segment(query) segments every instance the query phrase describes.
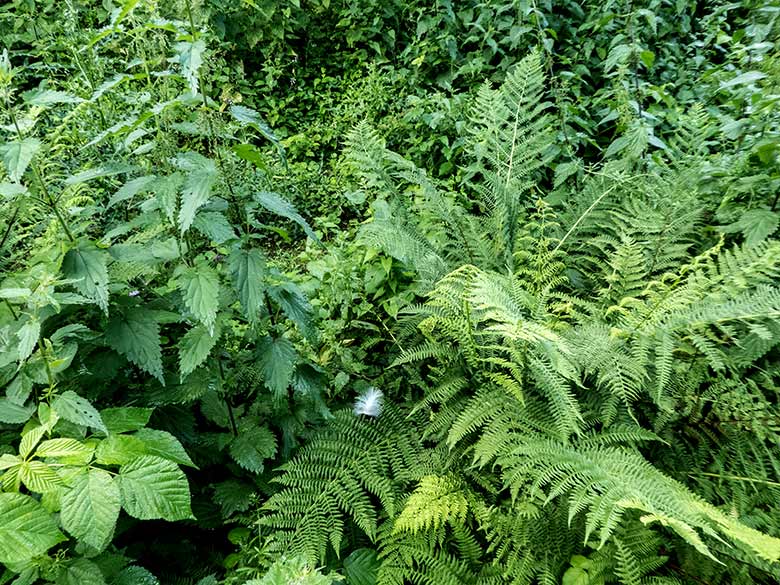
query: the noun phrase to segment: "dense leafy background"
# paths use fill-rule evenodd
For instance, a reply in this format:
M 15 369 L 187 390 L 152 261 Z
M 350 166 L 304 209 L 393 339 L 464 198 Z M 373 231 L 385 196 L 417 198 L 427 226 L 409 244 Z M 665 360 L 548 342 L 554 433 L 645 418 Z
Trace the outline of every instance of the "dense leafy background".
M 0 584 L 111 585 L 330 585 L 690 584 L 775 583 L 780 579 L 780 361 L 780 239 L 780 3 L 774 0 L 736 2 L 435 0 L 176 0 L 11 0 L 0 7 L 0 377 Z

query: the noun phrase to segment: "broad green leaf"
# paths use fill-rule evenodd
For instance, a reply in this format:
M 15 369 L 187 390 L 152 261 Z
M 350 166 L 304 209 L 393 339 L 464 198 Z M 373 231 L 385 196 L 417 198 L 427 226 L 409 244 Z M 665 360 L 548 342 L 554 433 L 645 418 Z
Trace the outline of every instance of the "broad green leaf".
M 268 192 L 259 192 L 254 196 L 255 201 L 270 212 L 293 221 L 303 229 L 307 236 L 316 242 L 321 244 L 321 242 L 308 223 L 298 212 L 294 205 L 276 193 Z
M 288 281 L 277 285 L 272 286 L 268 288 L 268 294 L 292 322 L 296 324 L 305 337 L 310 340 L 316 339 L 317 335 L 317 331 L 312 321 L 313 313 L 313 309 L 308 300 L 300 288 L 293 282 Z
M 231 114 L 241 125 L 252 127 L 273 144 L 276 148 L 282 162 L 286 168 L 287 164 L 285 152 L 281 143 L 271 128 L 267 125 L 258 112 L 247 107 L 239 105 L 234 105 L 230 107 Z M 238 156 L 263 168 L 264 164 L 261 156 L 258 150 L 252 144 L 242 144 L 234 147 L 234 151 Z
M 69 488 L 62 495 L 61 521 L 65 530 L 78 539 L 99 550 L 104 549 L 111 540 L 120 509 L 121 499 L 118 484 L 106 470 L 92 468 L 84 471 L 74 477 Z
M 152 573 L 141 567 L 133 565 L 125 568 L 113 579 L 111 585 L 160 585 L 159 581 Z
M 759 208 L 746 211 L 736 222 L 719 228 L 721 232 L 730 233 L 742 232 L 745 237 L 745 243 L 749 246 L 753 246 L 763 241 L 775 232 L 780 222 L 780 213 L 764 208 Z
M 22 406 L 12 401 L 5 397 L 0 397 L 0 422 L 8 424 L 19 424 L 24 423 L 31 418 L 35 411 L 35 405 Z
M 36 556 L 43 554 L 49 549 L 65 539 L 57 527 L 52 516 L 35 500 L 27 495 L 7 493 L 0 493 L 0 551 L 0 563 L 22 563 Z
M 189 489 L 186 477 L 175 463 L 155 456 L 144 456 L 122 467 L 119 476 L 123 507 L 130 516 L 141 520 L 162 519 L 173 521 L 192 518 Z
M 207 329 L 211 335 L 214 331 L 214 325 L 219 305 L 219 277 L 215 269 L 203 260 L 199 260 L 194 267 L 180 267 L 176 274 L 177 282 L 186 306 L 193 314 Z
M 292 343 L 284 338 L 272 338 L 266 335 L 257 345 L 256 351 L 258 362 L 265 384 L 274 394 L 276 398 L 284 397 L 291 380 L 297 359 L 297 353 Z
M 345 576 L 349 585 L 376 585 L 378 568 L 380 564 L 375 550 L 367 548 L 360 548 L 352 552 L 344 561 Z
M 740 85 L 749 85 L 767 77 L 765 73 L 758 71 L 748 71 L 720 84 L 720 89 L 724 89 Z
M 65 181 L 65 185 L 74 185 L 84 183 L 97 178 L 112 176 L 132 171 L 135 167 L 124 164 L 109 164 L 87 169 L 69 177 Z
M 17 466 L 21 464 L 23 460 L 19 456 L 6 453 L 3 453 L 0 457 L 0 471 L 8 469 Z
M 562 580 L 562 585 L 590 585 L 590 579 L 588 573 L 583 569 L 579 567 L 569 567 L 564 574 Z
M 196 215 L 193 223 L 193 227 L 211 240 L 219 244 L 223 243 L 236 237 L 235 231 L 227 219 L 222 213 L 216 212 L 203 212 Z
M 146 445 L 139 439 L 130 435 L 116 435 L 112 434 L 98 444 L 95 454 L 97 463 L 104 465 L 124 465 L 148 453 Z
M 54 438 L 40 443 L 35 454 L 38 457 L 61 457 L 80 456 L 91 453 L 94 449 L 77 440 L 70 438 Z
M 107 585 L 104 576 L 97 564 L 85 558 L 76 558 L 71 561 L 61 568 L 58 573 L 55 585 Z
M 30 460 L 21 464 L 19 470 L 19 477 L 21 481 L 31 492 L 42 493 L 54 490 L 63 485 L 59 476 L 52 467 L 41 461 L 35 460 Z
M 234 250 L 229 257 L 229 265 L 232 276 L 234 287 L 237 293 L 245 315 L 249 320 L 254 322 L 260 314 L 265 313 L 264 302 L 264 283 L 266 271 L 265 258 L 261 251 L 256 249 L 248 250 Z
M 19 339 L 18 352 L 18 359 L 20 362 L 28 358 L 32 353 L 36 346 L 40 336 L 41 326 L 40 321 L 36 318 L 31 318 L 16 332 Z
M 255 487 L 251 484 L 234 480 L 229 480 L 214 485 L 214 500 L 220 507 L 223 517 L 227 518 L 236 512 L 243 512 L 249 509 L 251 505 L 253 496 L 257 491 Z
M 114 244 L 108 251 L 114 259 L 121 262 L 153 265 L 177 259 L 181 256 L 176 238 L 172 237 L 164 240 L 153 240 L 144 244 Z
M 27 288 L 5 288 L 0 290 L 0 299 L 21 299 L 26 298 L 32 295 L 32 291 Z
M 157 178 L 156 176 L 151 175 L 149 176 L 144 176 L 133 179 L 124 184 L 116 193 L 114 193 L 107 204 L 107 208 L 110 208 L 118 203 L 125 201 L 132 198 L 139 193 L 146 191 L 150 188 Z
M 9 400 L 19 405 L 23 405 L 27 400 L 32 392 L 33 386 L 33 381 L 23 369 L 6 388 L 6 395 Z
M 78 425 L 89 427 L 107 434 L 109 434 L 102 420 L 98 411 L 85 399 L 81 397 L 74 392 L 69 390 L 64 392 L 56 397 L 51 406 L 61 418 Z
M 182 198 L 179 216 L 179 226 L 182 233 L 186 232 L 192 224 L 198 209 L 204 205 L 209 199 L 218 175 L 217 167 L 214 161 L 194 152 L 179 154 L 175 161 L 178 167 L 186 172 L 182 193 Z
M 103 422 L 110 433 L 119 433 L 135 431 L 145 427 L 148 423 L 155 408 L 131 407 L 115 407 L 101 410 L 100 412 Z
M 137 307 L 124 313 L 115 313 L 109 322 L 105 333 L 106 341 L 111 348 L 123 355 L 138 367 L 157 378 L 164 385 L 162 362 L 162 354 L 160 343 L 159 326 L 152 312 Z
M 193 93 L 197 93 L 199 84 L 199 71 L 203 61 L 203 55 L 206 49 L 206 43 L 202 40 L 197 40 L 194 42 L 183 42 L 177 43 L 174 47 L 177 56 L 170 60 L 179 63 L 182 74 L 187 81 L 190 89 Z
M 196 325 L 183 336 L 179 344 L 180 375 L 182 380 L 206 360 L 209 354 L 219 338 L 219 331 L 215 331 L 212 335 L 204 325 Z
M 275 436 L 268 428 L 258 426 L 245 429 L 231 442 L 229 449 L 231 455 L 238 465 L 253 473 L 262 473 L 264 466 L 264 461 L 274 456 L 277 448 Z
M 36 138 L 29 137 L 19 141 L 13 141 L 0 146 L 0 154 L 11 181 L 18 183 L 21 179 L 36 153 L 43 147 L 41 141 Z
M 176 437 L 165 431 L 145 428 L 140 430 L 133 435 L 134 438 L 138 439 L 143 443 L 147 454 L 154 455 L 173 462 L 179 464 L 195 467 L 195 466 L 184 448 Z
M 0 182 L 0 196 L 9 200 L 13 199 L 20 195 L 27 193 L 27 188 L 23 186 L 23 185 L 5 182 Z
M 73 284 L 80 293 L 97 303 L 104 313 L 108 314 L 108 275 L 107 264 L 109 256 L 105 250 L 98 249 L 93 243 L 81 242 L 78 247 L 68 251 L 63 259 L 62 270 L 65 277 L 74 280 Z
M 65 104 L 80 103 L 85 100 L 69 93 L 61 91 L 46 89 L 37 89 L 22 93 L 22 97 L 25 103 L 31 106 L 46 107 L 58 104 Z
M 27 458 L 33 451 L 43 437 L 47 432 L 47 427 L 43 425 L 38 425 L 25 427 L 22 436 L 19 447 L 19 453 L 22 458 Z

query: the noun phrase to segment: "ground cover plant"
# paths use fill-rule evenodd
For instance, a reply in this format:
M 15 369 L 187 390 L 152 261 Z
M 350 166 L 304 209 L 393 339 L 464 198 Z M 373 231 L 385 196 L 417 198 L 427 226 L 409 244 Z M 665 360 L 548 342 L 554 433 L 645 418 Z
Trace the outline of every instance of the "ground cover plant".
M 517 2 L 505 0 L 281 1 L 11 0 L 0 11 L 0 585 L 273 585 L 768 584 L 780 581 L 780 411 L 780 287 L 780 54 L 780 3 L 772 2 Z

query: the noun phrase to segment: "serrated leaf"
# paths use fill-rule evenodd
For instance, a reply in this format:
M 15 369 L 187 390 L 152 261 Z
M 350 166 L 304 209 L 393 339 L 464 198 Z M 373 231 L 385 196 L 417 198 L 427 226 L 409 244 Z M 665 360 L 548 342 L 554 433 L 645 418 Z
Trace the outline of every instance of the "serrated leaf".
M 123 507 L 130 516 L 141 520 L 162 519 L 173 521 L 192 518 L 189 489 L 186 477 L 175 463 L 155 456 L 144 456 L 121 468 L 119 476 Z
M 748 71 L 720 84 L 720 89 L 724 89 L 740 85 L 745 85 L 752 84 L 767 77 L 765 73 L 758 71 Z
M 780 219 L 780 213 L 764 208 L 748 210 L 741 216 L 739 220 L 731 224 L 718 228 L 724 232 L 729 233 L 742 232 L 745 237 L 745 243 L 749 246 L 753 246 L 763 241 L 777 230 Z
M 136 431 L 146 426 L 155 408 L 131 407 L 116 407 L 104 409 L 100 411 L 101 417 L 109 433 L 119 433 Z
M 313 308 L 301 289 L 293 282 L 287 281 L 268 288 L 268 294 L 280 307 L 284 313 L 291 321 L 297 325 L 303 335 L 310 340 L 315 340 L 317 336 L 317 331 L 314 326 L 312 321 L 313 315 Z
M 258 112 L 247 107 L 239 105 L 234 105 L 230 107 L 231 115 L 241 124 L 245 126 L 249 126 L 255 129 L 275 146 L 284 165 L 287 166 L 285 151 L 280 141 L 271 128 L 267 125 Z M 263 167 L 262 158 L 254 145 L 246 144 L 234 146 L 234 151 L 240 157 L 259 166 Z
M 17 184 L 20 181 L 33 158 L 42 146 L 41 141 L 35 138 L 29 137 L 22 140 L 13 141 L 0 146 L 0 155 L 8 173 L 10 180 Z
M 292 343 L 284 338 L 273 338 L 266 336 L 258 343 L 256 351 L 259 365 L 265 384 L 274 394 L 278 398 L 284 397 L 291 380 L 297 359 L 297 353 Z
M 90 402 L 71 391 L 66 391 L 56 397 L 51 406 L 61 418 L 78 425 L 87 426 L 107 434 L 108 432 L 102 420 L 98 411 L 92 406 Z
M 348 585 L 376 585 L 378 569 L 380 564 L 375 550 L 367 548 L 361 548 L 353 551 L 344 561 L 345 574 Z
M 64 183 L 69 186 L 84 183 L 99 178 L 113 176 L 131 171 L 135 168 L 133 166 L 125 164 L 107 164 L 107 165 L 89 168 L 67 178 Z
M 104 465 L 124 465 L 148 453 L 146 446 L 140 439 L 130 435 L 114 435 L 112 434 L 98 444 L 95 454 L 97 463 Z
M 99 550 L 103 550 L 111 540 L 120 509 L 121 500 L 119 487 L 110 474 L 102 469 L 91 468 L 75 476 L 69 489 L 63 493 L 61 501 L 61 519 L 64 529 L 79 540 Z
M 276 437 L 267 427 L 255 427 L 247 429 L 243 429 L 231 443 L 229 449 L 231 457 L 243 468 L 253 473 L 262 473 L 265 460 L 273 457 L 277 450 Z
M 99 567 L 93 562 L 85 558 L 76 558 L 60 569 L 57 576 L 56 585 L 106 585 L 105 579 Z
M 22 93 L 22 97 L 25 103 L 32 106 L 45 107 L 53 105 L 66 103 L 70 104 L 75 103 L 80 103 L 84 101 L 83 99 L 63 91 L 52 90 L 48 89 L 37 89 Z
M 126 183 L 112 196 L 107 204 L 107 208 L 110 208 L 118 203 L 125 201 L 132 198 L 139 193 L 149 190 L 154 183 L 157 177 L 152 175 L 135 178 Z
M 27 426 L 23 432 L 19 447 L 19 453 L 22 458 L 27 458 L 43 437 L 47 432 L 47 428 L 42 425 L 38 425 L 27 428 Z
M 114 578 L 111 585 L 159 585 L 159 581 L 152 573 L 141 567 L 133 565 L 125 568 Z
M 252 322 L 256 321 L 258 315 L 264 313 L 264 286 L 266 270 L 265 258 L 262 252 L 256 248 L 248 250 L 234 250 L 229 257 L 229 265 L 235 289 L 245 315 Z
M 160 345 L 159 326 L 152 312 L 137 308 L 127 312 L 114 314 L 106 329 L 105 337 L 109 346 L 143 370 L 157 378 L 164 385 L 162 362 L 162 353 Z
M 62 265 L 62 270 L 65 277 L 74 281 L 73 285 L 81 294 L 97 303 L 104 313 L 108 314 L 108 273 L 107 266 L 109 255 L 105 250 L 98 249 L 94 244 L 81 242 L 78 247 L 70 250 L 65 255 Z
M 204 212 L 197 214 L 193 223 L 193 227 L 211 240 L 219 244 L 223 243 L 236 237 L 235 231 L 224 215 L 218 212 Z
M 147 453 L 180 464 L 195 467 L 195 466 L 184 448 L 176 437 L 165 431 L 145 428 L 140 430 L 133 435 L 134 438 L 138 439 L 143 443 Z
M 19 468 L 19 478 L 24 485 L 32 492 L 39 493 L 43 493 L 54 490 L 62 485 L 62 481 L 53 468 L 41 461 L 35 460 L 23 462 Z
M 194 267 L 188 267 L 177 270 L 176 276 L 178 287 L 181 292 L 186 306 L 193 314 L 207 329 L 211 335 L 214 331 L 214 325 L 219 305 L 219 276 L 214 268 L 201 259 Z
M 180 373 L 182 379 L 185 378 L 206 360 L 209 354 L 219 338 L 219 332 L 215 330 L 212 335 L 204 325 L 197 325 L 188 331 L 182 338 L 179 344 L 179 351 Z
M 35 455 L 42 458 L 49 457 L 61 457 L 80 456 L 91 453 L 93 449 L 77 440 L 70 438 L 56 438 L 41 442 L 38 446 Z
M 18 349 L 18 359 L 20 362 L 28 358 L 32 353 L 36 346 L 40 336 L 41 326 L 40 321 L 36 318 L 30 318 L 17 332 L 17 336 L 19 340 Z
M 183 42 L 177 43 L 174 47 L 177 56 L 171 60 L 180 64 L 182 74 L 187 81 L 190 89 L 193 93 L 197 93 L 199 84 L 199 72 L 203 59 L 203 55 L 206 49 L 206 43 L 202 40 L 198 40 L 194 42 Z
M 182 198 L 179 216 L 179 226 L 182 233 L 186 232 L 191 226 L 197 212 L 211 197 L 213 187 L 216 181 L 218 174 L 217 168 L 214 161 L 196 153 L 189 152 L 179 155 L 176 160 L 177 166 L 187 172 L 182 190 Z
M 268 192 L 258 192 L 253 199 L 268 211 L 285 218 L 291 220 L 300 226 L 308 237 L 321 245 L 321 242 L 308 223 L 298 212 L 294 205 L 276 193 Z
M 0 397 L 0 422 L 8 424 L 18 424 L 25 423 L 32 416 L 35 411 L 35 405 L 22 406 L 12 401 L 5 397 Z
M 233 479 L 214 485 L 214 500 L 220 507 L 222 515 L 226 518 L 236 512 L 243 512 L 249 509 L 256 488 L 250 484 L 234 480 Z
M 36 556 L 43 554 L 49 549 L 65 539 L 59 531 L 52 517 L 39 503 L 32 498 L 23 494 L 7 493 L 0 493 L 0 563 L 22 563 Z

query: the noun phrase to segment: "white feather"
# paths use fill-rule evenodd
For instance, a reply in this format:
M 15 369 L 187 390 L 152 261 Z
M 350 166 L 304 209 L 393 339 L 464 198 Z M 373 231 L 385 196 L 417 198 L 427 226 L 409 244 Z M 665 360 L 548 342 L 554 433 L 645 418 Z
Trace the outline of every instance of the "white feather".
M 377 417 L 380 415 L 382 408 L 383 392 L 377 388 L 373 387 L 369 387 L 364 393 L 357 398 L 353 409 L 355 416 L 364 415 L 372 417 Z

